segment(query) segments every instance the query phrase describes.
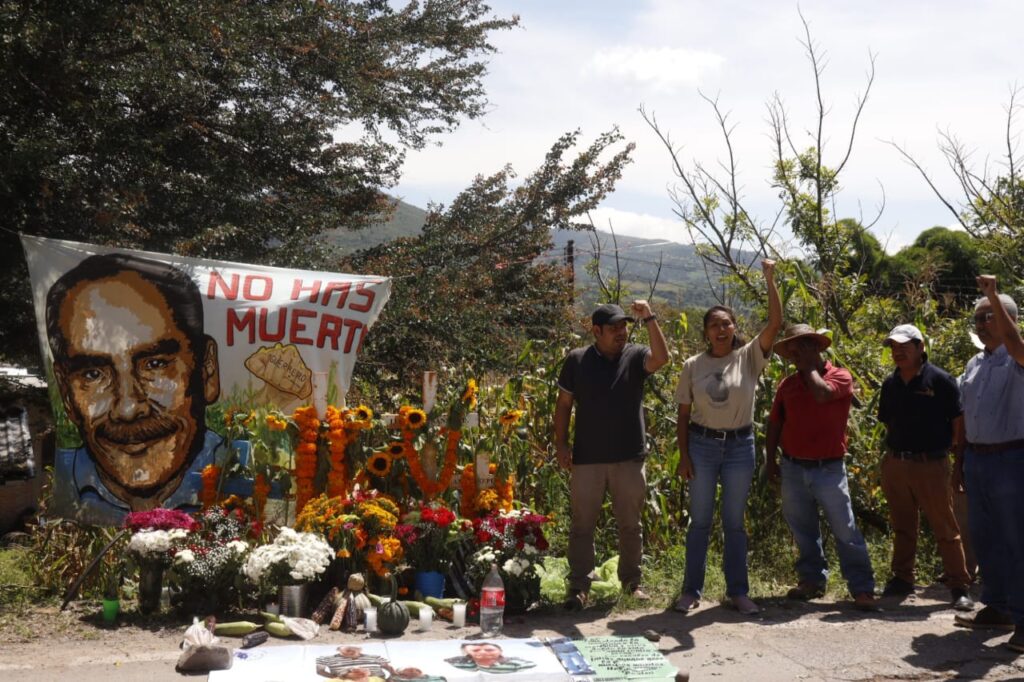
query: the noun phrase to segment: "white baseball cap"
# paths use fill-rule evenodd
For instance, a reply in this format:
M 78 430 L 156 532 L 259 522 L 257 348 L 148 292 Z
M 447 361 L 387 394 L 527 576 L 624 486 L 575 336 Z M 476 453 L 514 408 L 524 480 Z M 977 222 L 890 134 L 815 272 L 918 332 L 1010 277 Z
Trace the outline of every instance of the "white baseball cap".
M 916 326 L 909 324 L 902 324 L 893 328 L 882 344 L 889 347 L 893 342 L 903 344 L 912 341 L 924 342 L 924 338 L 921 332 Z

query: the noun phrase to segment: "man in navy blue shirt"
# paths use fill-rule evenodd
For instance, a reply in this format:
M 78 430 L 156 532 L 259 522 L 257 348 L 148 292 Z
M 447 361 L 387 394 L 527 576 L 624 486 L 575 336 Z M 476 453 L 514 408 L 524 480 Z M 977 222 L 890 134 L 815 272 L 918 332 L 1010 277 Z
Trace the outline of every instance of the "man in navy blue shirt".
M 882 487 L 888 501 L 893 537 L 892 576 L 882 594 L 887 597 L 902 597 L 913 593 L 915 562 L 920 512 L 924 512 L 933 531 L 952 595 L 954 609 L 969 611 L 974 606 L 967 592 L 971 579 L 966 566 L 960 531 L 954 514 L 950 484 L 951 470 L 949 456 L 955 434 L 963 426 L 960 394 L 956 381 L 946 372 L 928 362 L 922 333 L 914 325 L 904 324 L 894 328 L 883 343 L 891 349 L 895 370 L 882 384 L 878 417 L 887 427 L 886 445 L 888 452 L 882 463 Z
M 628 343 L 627 323 L 635 321 L 617 305 L 607 303 L 597 308 L 592 316 L 593 345 L 569 352 L 558 380 L 559 390 L 554 421 L 556 452 L 560 466 L 570 470 L 571 523 L 568 556 L 570 567 L 567 609 L 577 610 L 585 606 L 595 564 L 594 533 L 606 491 L 610 492 L 618 532 L 619 556 L 618 576 L 626 593 L 644 601 L 648 598 L 641 586 L 642 533 L 641 514 L 646 488 L 644 461 L 646 449 L 642 399 L 645 379 L 668 362 L 668 349 L 656 317 L 645 300 L 632 303 L 632 312 L 648 330 L 651 347 Z M 573 444 L 570 448 L 568 437 L 570 418 L 575 405 L 576 415 Z

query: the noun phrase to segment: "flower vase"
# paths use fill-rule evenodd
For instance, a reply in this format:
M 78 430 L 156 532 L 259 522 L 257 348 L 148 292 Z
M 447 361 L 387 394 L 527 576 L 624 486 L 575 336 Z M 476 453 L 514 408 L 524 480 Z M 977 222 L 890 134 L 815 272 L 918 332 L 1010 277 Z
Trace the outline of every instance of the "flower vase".
M 304 617 L 305 610 L 308 594 L 308 584 L 302 584 L 300 585 L 285 585 L 279 586 L 278 595 L 278 602 L 280 610 L 280 615 L 292 617 Z
M 157 564 L 147 563 L 142 563 L 140 567 L 138 591 L 139 612 L 148 615 L 159 611 L 162 592 L 163 567 Z
M 416 571 L 414 578 L 415 589 L 424 597 L 428 596 L 438 598 L 443 597 L 445 584 L 445 575 L 437 571 Z

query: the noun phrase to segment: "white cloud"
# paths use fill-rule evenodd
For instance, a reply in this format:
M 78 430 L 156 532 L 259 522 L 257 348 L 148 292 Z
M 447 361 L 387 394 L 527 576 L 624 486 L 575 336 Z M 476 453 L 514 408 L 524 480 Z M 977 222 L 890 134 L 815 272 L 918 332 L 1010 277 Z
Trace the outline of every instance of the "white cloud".
M 604 206 L 589 212 L 595 227 L 600 231 L 607 232 L 613 229 L 616 234 L 650 239 L 674 241 L 680 243 L 692 243 L 684 226 L 679 220 L 643 213 L 628 211 Z
M 655 90 L 668 91 L 676 87 L 686 85 L 699 85 L 709 73 L 717 71 L 725 61 L 724 57 L 710 52 L 684 48 L 666 47 L 617 46 L 597 51 L 586 65 L 586 72 L 593 75 L 631 81 L 650 86 Z

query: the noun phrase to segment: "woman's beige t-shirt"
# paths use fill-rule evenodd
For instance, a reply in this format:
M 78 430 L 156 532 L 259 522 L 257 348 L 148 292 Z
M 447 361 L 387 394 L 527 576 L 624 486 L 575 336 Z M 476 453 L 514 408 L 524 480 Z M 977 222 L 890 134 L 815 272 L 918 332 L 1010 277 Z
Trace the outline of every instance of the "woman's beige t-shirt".
M 741 428 L 752 424 L 756 383 L 759 376 L 768 363 L 771 353 L 766 356 L 756 336 L 752 341 L 723 357 L 715 357 L 707 352 L 688 358 L 683 365 L 675 395 L 676 403 L 691 405 L 691 422 L 709 428 L 721 430 Z

